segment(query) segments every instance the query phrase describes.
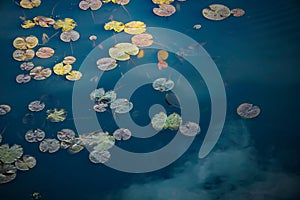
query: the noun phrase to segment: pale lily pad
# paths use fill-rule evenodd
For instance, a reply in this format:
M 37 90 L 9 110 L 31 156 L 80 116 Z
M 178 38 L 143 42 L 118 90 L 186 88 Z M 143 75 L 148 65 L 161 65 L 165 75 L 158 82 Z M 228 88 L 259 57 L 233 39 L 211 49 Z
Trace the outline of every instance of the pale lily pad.
M 98 152 L 100 151 L 95 151 L 95 150 L 91 152 L 90 152 L 89 156 L 89 160 L 92 162 L 97 164 L 98 163 L 104 163 L 108 161 L 110 157 L 111 156 L 109 151 L 106 150 L 102 151 Z
M 111 103 L 110 108 L 115 110 L 113 111 L 116 113 L 126 113 L 130 111 L 133 107 L 133 105 L 131 101 L 130 103 L 127 99 L 123 98 L 118 98 L 120 99 L 117 99 Z
M 41 152 L 46 152 L 53 153 L 58 151 L 60 147 L 60 144 L 58 140 L 54 139 L 47 139 L 43 140 L 39 145 L 39 148 Z
M 4 115 L 11 111 L 11 107 L 10 106 L 5 104 L 1 104 L 0 107 L 0 115 Z
M 115 130 L 113 134 L 114 138 L 117 140 L 126 140 L 130 139 L 132 134 L 130 130 L 125 128 L 122 128 Z
M 36 53 L 36 56 L 40 58 L 48 58 L 52 57 L 55 51 L 53 51 L 55 50 L 49 47 L 41 47 L 41 49 L 40 47 Z
M 162 130 L 164 128 L 167 117 L 167 116 L 164 112 L 160 112 L 160 113 L 154 115 L 152 119 L 151 120 L 151 124 L 154 129 L 158 131 Z
M 137 46 L 140 47 L 145 47 L 149 46 L 153 44 L 153 39 L 152 41 L 153 36 L 151 34 L 145 33 L 141 33 L 143 34 L 138 34 L 133 36 L 131 39 L 132 43 Z
M 69 75 L 66 75 L 66 79 L 72 81 L 76 81 L 80 79 L 81 79 L 82 75 L 82 73 L 76 70 L 72 70 L 72 71 L 67 74 Z
M 208 7 L 210 8 L 204 8 L 202 11 L 203 16 L 208 19 L 213 20 L 222 20 L 230 16 L 231 13 L 229 8 L 228 7 L 221 4 L 213 4 Z
M 9 164 L 14 162 L 18 159 L 23 155 L 23 150 L 22 146 L 15 144 L 12 146 L 10 148 L 8 144 L 4 144 L 0 146 L 0 161 L 4 163 Z
M 115 32 L 119 32 L 123 31 L 125 26 L 123 22 L 113 21 L 109 21 L 111 22 L 106 23 L 104 27 L 105 30 L 114 30 Z
M 75 139 L 75 132 L 73 130 L 69 129 L 63 129 L 57 132 L 57 137 L 60 141 L 69 142 L 70 142 Z
M 106 103 L 98 102 L 100 103 L 96 103 L 93 107 L 93 109 L 97 112 L 105 112 L 106 111 L 106 107 L 108 107 L 108 104 Z
M 45 104 L 42 102 L 38 100 L 32 102 L 28 105 L 28 109 L 31 111 L 36 112 L 43 110 L 45 108 Z
M 187 122 L 187 123 L 180 125 L 179 129 L 180 133 L 186 136 L 190 136 L 192 137 L 199 133 L 200 132 L 200 128 L 199 124 L 198 124 L 194 122 Z
M 36 80 L 43 80 L 51 76 L 52 72 L 53 71 L 49 68 L 45 68 L 42 66 L 36 66 L 38 67 L 34 67 L 30 72 L 30 76 L 31 76 Z
M 31 76 L 27 74 L 20 74 L 16 76 L 16 82 L 21 84 L 22 83 L 27 83 L 31 80 Z
M 244 103 L 240 105 L 239 106 L 237 109 L 237 114 L 240 116 L 244 118 L 248 118 L 249 119 L 257 117 L 260 113 L 260 109 L 259 107 L 254 105 L 250 103 Z
M 33 18 L 34 23 L 42 27 L 49 28 L 47 27 L 51 27 L 50 26 L 55 24 L 55 20 L 51 18 L 42 16 L 37 16 Z
M 24 62 L 20 65 L 20 69 L 25 71 L 29 71 L 30 70 L 34 67 L 34 63 L 32 62 Z
M 159 78 L 155 80 L 152 85 L 154 89 L 162 92 L 168 91 L 173 89 L 174 85 L 174 82 L 172 80 L 164 78 Z
M 24 50 L 26 49 L 22 50 L 18 49 L 14 51 L 13 54 L 13 58 L 18 61 L 27 61 L 33 59 L 35 55 L 35 51 L 32 49 L 28 49 Z
M 68 30 L 70 31 L 65 31 L 61 33 L 60 38 L 62 41 L 67 42 L 76 41 L 80 38 L 80 34 L 77 31 L 73 30 Z
M 70 65 L 76 62 L 76 58 L 73 56 L 66 56 L 65 58 L 64 56 L 63 64 L 67 64 L 65 65 L 69 64 Z
M 31 142 L 31 143 L 34 142 L 38 142 L 42 141 L 45 137 L 45 133 L 44 131 L 40 129 L 35 129 L 37 130 L 30 130 L 26 132 L 25 137 L 26 141 Z
M 16 174 L 17 170 L 15 166 L 11 164 L 8 164 L 0 163 L 0 184 L 7 183 L 15 179 L 16 178 Z
M 94 90 L 90 93 L 90 99 L 93 100 L 97 100 L 97 101 L 105 94 L 105 90 L 103 88 L 99 88 Z
M 22 171 L 26 171 L 30 169 L 31 169 L 36 166 L 36 160 L 33 156 L 25 155 L 22 158 L 22 159 L 17 160 L 15 163 L 15 165 L 17 169 Z
M 126 23 L 124 28 L 124 32 L 125 32 L 129 34 L 140 34 L 145 32 L 146 30 L 146 24 L 144 22 L 140 21 L 133 21 Z
M 80 9 L 85 10 L 89 9 L 90 8 L 92 10 L 97 10 L 102 6 L 102 2 L 99 0 L 82 0 L 81 2 L 80 0 L 79 7 Z
M 236 17 L 240 17 L 244 15 L 245 13 L 246 12 L 242 9 L 240 8 L 236 8 L 234 9 L 233 9 L 230 11 L 233 16 Z
M 154 14 L 159 16 L 166 17 L 173 15 L 176 11 L 176 8 L 172 5 L 165 4 L 161 4 L 160 3 L 159 8 L 153 8 L 153 12 Z
M 105 71 L 111 70 L 117 67 L 117 65 L 118 65 L 116 60 L 112 58 L 108 57 L 106 57 L 104 58 L 98 59 L 96 63 L 98 67 L 98 69 Z

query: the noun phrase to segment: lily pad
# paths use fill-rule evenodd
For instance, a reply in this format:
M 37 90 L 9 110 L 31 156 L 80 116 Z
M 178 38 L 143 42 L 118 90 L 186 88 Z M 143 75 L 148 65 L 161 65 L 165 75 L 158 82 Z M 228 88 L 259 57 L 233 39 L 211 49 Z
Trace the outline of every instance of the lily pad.
M 130 59 L 130 56 L 137 55 L 139 51 L 139 48 L 135 45 L 131 43 L 119 43 L 109 49 L 109 53 L 110 57 L 116 60 L 124 61 Z
M 101 97 L 105 94 L 105 90 L 102 88 L 98 88 L 94 90 L 90 93 L 90 99 L 93 100 L 98 100 L 96 101 L 100 100 Z
M 154 14 L 159 16 L 166 17 L 173 15 L 176 11 L 176 8 L 172 5 L 165 4 L 161 4 L 160 3 L 159 8 L 153 8 L 153 12 Z
M 144 22 L 140 21 L 133 21 L 126 23 L 124 28 L 124 32 L 125 32 L 129 34 L 140 34 L 145 32 L 146 30 L 146 24 Z
M 154 89 L 162 92 L 168 91 L 173 89 L 174 85 L 174 82 L 172 80 L 165 78 L 159 78 L 155 80 L 152 85 Z
M 60 38 L 62 41 L 67 42 L 76 41 L 80 38 L 80 34 L 77 31 L 73 30 L 68 30 L 70 31 L 65 31 L 61 33 Z
M 125 128 L 122 128 L 115 130 L 113 134 L 114 138 L 117 140 L 126 140 L 130 139 L 132 134 L 130 130 Z
M 23 62 L 20 66 L 21 70 L 27 71 L 31 70 L 34 66 L 34 63 L 32 62 Z
M 73 30 L 76 26 L 77 25 L 75 21 L 71 18 L 66 18 L 62 20 L 57 20 L 54 25 L 54 28 L 57 29 L 61 28 L 63 32 L 64 31 L 68 31 Z
M 53 153 L 58 151 L 60 147 L 60 144 L 58 140 L 54 139 L 47 139 L 43 140 L 39 145 L 39 148 L 41 152 L 46 152 Z
M 138 34 L 133 36 L 131 39 L 132 43 L 137 46 L 140 47 L 145 47 L 149 46 L 153 44 L 153 39 L 152 41 L 153 36 L 151 34 L 145 33 L 141 33 L 143 34 Z
M 21 0 L 20 3 L 20 5 L 22 8 L 31 9 L 35 7 L 37 7 L 41 4 L 41 0 Z
M 70 65 L 76 62 L 76 58 L 73 56 L 66 56 L 65 58 L 64 56 L 63 64 L 70 64 Z
M 245 118 L 249 119 L 257 117 L 260 113 L 260 109 L 259 107 L 254 105 L 250 103 L 244 103 L 240 105 L 239 106 L 237 109 L 237 114 L 242 117 Z
M 111 70 L 117 67 L 117 65 L 118 65 L 116 60 L 112 58 L 108 57 L 106 57 L 104 58 L 98 59 L 96 63 L 98 67 L 98 69 L 105 71 Z
M 23 23 L 21 25 L 22 28 L 26 29 L 34 27 L 36 24 L 31 20 L 27 20 L 23 21 Z
M 242 9 L 240 8 L 237 8 L 233 9 L 229 12 L 235 17 L 240 17 L 244 15 L 245 13 L 246 12 Z
M 110 108 L 115 110 L 113 111 L 116 113 L 126 113 L 130 111 L 133 107 L 133 105 L 131 101 L 130 103 L 127 99 L 123 98 L 118 98 L 120 99 L 117 99 L 110 104 Z
M 31 143 L 34 142 L 38 142 L 42 141 L 45 137 L 45 133 L 44 131 L 40 129 L 35 129 L 37 130 L 28 130 L 25 135 L 25 137 L 26 141 Z
M 172 113 L 174 114 L 169 115 L 166 120 L 164 128 L 169 128 L 171 130 L 177 130 L 181 124 L 182 123 L 182 119 L 181 116 L 176 113 Z
M 229 8 L 228 7 L 221 4 L 213 4 L 208 7 L 210 8 L 204 8 L 202 11 L 202 15 L 206 18 L 212 20 L 222 20 L 230 16 L 231 13 Z
M 64 109 L 61 109 L 59 110 L 55 108 L 56 109 L 50 110 L 45 111 L 47 112 L 47 119 L 51 121 L 52 122 L 60 122 L 65 120 L 67 115 Z
M 119 32 L 123 31 L 125 26 L 123 22 L 113 21 L 109 21 L 111 22 L 106 23 L 104 27 L 105 30 L 114 30 L 115 32 Z
M 158 131 L 162 130 L 165 126 L 165 121 L 166 123 L 167 116 L 164 112 L 160 112 L 160 113 L 154 115 L 152 119 L 151 120 L 151 124 L 154 129 Z
M 16 76 L 16 82 L 21 84 L 22 83 L 27 83 L 31 80 L 31 76 L 27 74 L 20 74 Z
M 97 112 L 105 112 L 106 111 L 106 107 L 108 107 L 108 104 L 106 103 L 98 102 L 100 103 L 96 103 L 93 107 L 93 109 Z
M 196 134 L 200 132 L 200 128 L 199 124 L 192 122 L 187 122 L 187 123 L 180 125 L 179 129 L 180 133 L 186 136 L 191 136 L 191 137 L 196 135 Z
M 157 54 L 157 57 L 159 61 L 164 60 L 166 60 L 168 58 L 169 54 L 166 50 L 159 50 Z
M 81 79 L 82 75 L 82 73 L 76 70 L 72 70 L 72 71 L 67 74 L 69 75 L 66 75 L 66 79 L 72 81 L 76 81 L 80 79 Z
M 75 139 L 75 132 L 73 130 L 69 129 L 63 129 L 57 132 L 57 137 L 60 141 L 69 142 L 70 142 Z
M 72 65 L 68 64 L 63 65 L 65 64 L 62 62 L 61 63 L 57 63 L 53 68 L 53 72 L 58 75 L 64 75 L 69 73 L 72 69 Z
M 153 0 L 151 1 L 155 4 L 160 4 L 158 5 L 165 4 L 170 4 L 174 2 L 174 0 Z
M 32 156 L 28 155 L 24 155 L 22 158 L 22 160 L 20 159 L 15 162 L 15 165 L 17 169 L 22 171 L 26 171 L 30 169 L 31 169 L 36 166 L 36 159 Z
M 22 146 L 15 144 L 12 146 L 10 148 L 8 144 L 4 144 L 0 146 L 0 161 L 6 164 L 9 164 L 14 162 L 18 159 L 23 155 L 23 150 Z
M 11 164 L 8 164 L 0 163 L 0 184 L 7 183 L 15 179 L 16 178 L 16 174 L 17 170 L 15 166 Z
M 31 111 L 36 112 L 43 110 L 45 108 L 45 104 L 42 102 L 38 100 L 32 102 L 28 105 L 28 109 Z
M 42 16 L 37 16 L 33 18 L 34 23 L 42 27 L 49 28 L 47 27 L 51 27 L 50 26 L 55 24 L 55 20 L 51 18 Z
M 35 51 L 32 49 L 28 49 L 24 50 L 26 49 L 22 50 L 18 49 L 14 51 L 13 54 L 13 58 L 18 61 L 27 61 L 33 59 L 35 55 Z
M 90 152 L 89 156 L 89 160 L 92 162 L 97 164 L 98 163 L 104 163 L 108 161 L 110 157 L 111 156 L 109 151 L 106 150 L 102 151 L 98 152 L 100 151 L 95 151 L 95 150 L 91 152 Z
M 9 105 L 3 104 L 1 105 L 0 106 L 0 115 L 4 115 L 11 111 L 11 107 Z
M 55 52 L 54 49 L 53 49 L 49 47 L 41 47 L 41 49 L 40 47 L 36 53 L 36 56 L 40 58 L 48 58 L 52 56 L 53 56 L 54 52 Z
M 42 66 L 36 66 L 38 67 L 34 67 L 30 72 L 30 76 L 31 76 L 36 80 L 43 80 L 51 76 L 52 72 L 53 71 L 49 68 L 45 68 Z
M 81 2 L 80 0 L 79 7 L 80 9 L 85 10 L 89 9 L 90 8 L 92 10 L 97 10 L 102 6 L 102 2 L 99 0 L 82 0 Z
M 23 37 L 18 37 L 14 39 L 13 44 L 14 47 L 21 50 L 27 49 L 31 49 L 37 46 L 38 42 L 38 38 L 34 36 L 30 35 L 32 36 L 25 37 L 27 38 Z

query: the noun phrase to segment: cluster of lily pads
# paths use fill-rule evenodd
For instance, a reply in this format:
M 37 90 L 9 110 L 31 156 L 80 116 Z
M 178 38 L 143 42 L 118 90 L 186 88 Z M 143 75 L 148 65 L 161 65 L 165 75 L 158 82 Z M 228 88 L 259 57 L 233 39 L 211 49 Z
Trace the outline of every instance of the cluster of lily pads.
M 0 147 L 0 184 L 6 183 L 11 181 L 15 179 L 17 174 L 17 170 L 24 171 L 31 169 L 36 166 L 36 160 L 33 156 L 27 155 L 23 155 L 23 147 L 17 144 L 10 146 L 7 144 L 2 144 Z M 0 144 L 2 141 L 2 134 L 0 138 Z
M 240 8 L 236 8 L 231 10 L 226 6 L 221 4 L 212 4 L 208 7 L 210 8 L 204 8 L 202 11 L 203 16 L 208 19 L 213 20 L 222 20 L 228 18 L 231 14 L 236 17 L 240 17 L 244 15 L 245 13 L 245 11 L 244 10 Z
M 76 60 L 76 58 L 72 56 L 68 56 L 64 57 L 63 61 L 56 64 L 55 65 L 53 68 L 54 73 L 61 76 L 63 75 L 67 75 L 64 77 L 68 80 L 73 81 L 79 80 L 82 76 L 82 73 L 76 70 L 72 70 L 72 65 Z
M 104 112 L 106 111 L 108 106 L 110 107 L 110 109 L 114 111 L 114 113 L 126 113 L 130 111 L 133 107 L 133 103 L 128 100 L 124 98 L 117 98 L 117 96 L 116 92 L 112 90 L 105 92 L 106 91 L 102 88 L 97 88 L 90 93 L 90 99 L 96 102 L 95 103 L 93 107 L 93 109 L 97 112 Z

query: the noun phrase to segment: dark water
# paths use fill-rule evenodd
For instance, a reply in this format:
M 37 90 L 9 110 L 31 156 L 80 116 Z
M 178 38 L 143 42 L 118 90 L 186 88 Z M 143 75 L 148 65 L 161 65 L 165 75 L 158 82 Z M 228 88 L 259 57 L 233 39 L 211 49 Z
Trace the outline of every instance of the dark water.
M 156 17 L 152 12 L 154 5 L 150 0 L 132 0 L 126 7 L 130 15 L 120 6 L 112 4 L 105 4 L 97 11 L 93 12 L 94 22 L 90 11 L 83 11 L 78 8 L 79 1 L 50 1 L 44 0 L 40 7 L 30 10 L 21 9 L 12 1 L 0 2 L 1 21 L 0 25 L 1 57 L 2 63 L 0 77 L 1 91 L 0 104 L 9 104 L 12 108 L 11 113 L 0 117 L 0 128 L 3 132 L 3 143 L 22 145 L 25 153 L 35 156 L 38 162 L 36 167 L 27 172 L 18 172 L 17 177 L 14 181 L 0 185 L 0 199 L 6 200 L 17 199 L 31 199 L 30 195 L 37 190 L 44 199 L 182 199 L 299 199 L 300 176 L 299 145 L 299 107 L 300 66 L 299 62 L 300 42 L 299 36 L 300 28 L 300 3 L 295 0 L 270 2 L 266 1 L 227 1 L 209 2 L 192 0 L 172 3 L 180 9 L 172 16 L 167 18 Z M 11 55 L 14 50 L 11 42 L 18 36 L 36 35 L 41 40 L 42 33 L 53 34 L 58 30 L 37 27 L 22 30 L 20 16 L 30 19 L 39 15 L 50 17 L 57 19 L 69 17 L 74 19 L 78 25 L 75 29 L 80 33 L 81 39 L 72 43 L 73 55 L 78 59 L 72 68 L 78 69 L 94 47 L 88 37 L 92 34 L 97 35 L 97 45 L 114 34 L 110 31 L 104 31 L 103 27 L 112 15 L 114 20 L 126 22 L 134 20 L 144 21 L 148 27 L 160 27 L 172 29 L 185 34 L 202 44 L 214 60 L 226 85 L 227 109 L 225 126 L 219 141 L 209 156 L 199 161 L 197 154 L 209 123 L 210 107 L 209 95 L 203 79 L 195 74 L 189 65 L 185 63 L 186 70 L 181 71 L 191 82 L 200 81 L 192 86 L 197 93 L 202 110 L 200 123 L 202 131 L 188 150 L 177 161 L 166 167 L 155 172 L 136 174 L 121 172 L 102 165 L 93 164 L 88 159 L 88 150 L 74 155 L 62 150 L 52 154 L 38 152 L 38 144 L 30 144 L 24 140 L 24 135 L 28 129 L 42 128 L 48 137 L 55 137 L 57 131 L 66 128 L 76 129 L 72 119 L 72 93 L 73 83 L 55 75 L 43 81 L 34 81 L 20 85 L 15 82 L 15 77 L 22 72 L 19 67 L 20 63 L 14 60 Z M 132 98 L 137 102 L 131 115 L 137 124 L 144 125 L 148 124 L 150 119 L 143 110 L 148 110 L 150 105 L 159 103 L 167 107 L 162 95 L 153 92 L 149 84 L 135 92 Z M 45 121 L 45 111 L 33 114 L 33 119 L 27 125 L 22 122 L 23 117 L 28 113 L 27 106 L 30 102 L 38 99 L 44 101 L 47 109 L 55 108 L 65 108 L 68 112 L 68 119 L 61 123 L 55 124 Z M 222 3 L 231 8 L 241 7 L 246 11 L 245 16 L 238 18 L 230 17 L 223 21 L 209 21 L 202 17 L 201 10 L 213 3 Z M 126 144 L 118 143 L 122 148 L 140 152 L 158 149 L 172 139 L 172 131 L 166 131 L 149 141 L 138 140 L 134 138 Z M 46 44 L 55 49 L 55 56 L 47 59 L 34 58 L 33 63 L 51 68 L 65 56 L 72 54 L 70 45 L 59 40 L 58 34 Z M 251 120 L 242 120 L 236 113 L 236 107 L 243 102 L 252 102 L 260 106 L 262 111 L 259 117 Z M 117 69 L 113 76 L 104 76 L 99 85 L 110 90 L 123 72 L 135 66 L 131 63 L 122 63 L 122 69 Z M 136 65 L 146 62 L 156 62 L 156 51 L 148 51 L 143 59 L 133 59 Z M 98 117 L 104 128 L 111 132 L 117 126 L 111 122 L 110 113 L 106 113 L 108 118 Z M 170 55 L 169 64 L 175 68 L 180 66 L 174 55 Z M 181 112 L 178 108 L 171 107 L 167 112 Z M 193 29 L 193 24 L 201 24 L 202 28 L 198 30 Z M 147 93 L 152 98 L 144 98 Z

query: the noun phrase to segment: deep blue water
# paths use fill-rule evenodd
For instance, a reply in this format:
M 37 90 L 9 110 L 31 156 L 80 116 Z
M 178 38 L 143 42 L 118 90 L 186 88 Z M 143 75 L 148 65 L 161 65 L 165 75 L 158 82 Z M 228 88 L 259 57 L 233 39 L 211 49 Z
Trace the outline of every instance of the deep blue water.
M 98 10 L 93 12 L 94 22 L 90 11 L 83 11 L 78 8 L 79 1 L 50 1 L 44 0 L 40 7 L 29 10 L 22 9 L 12 1 L 0 2 L 1 21 L 0 25 L 1 57 L 2 63 L 0 77 L 1 94 L 0 104 L 8 104 L 13 108 L 10 113 L 0 117 L 0 130 L 3 130 L 3 143 L 23 145 L 25 154 L 36 156 L 38 166 L 27 172 L 18 172 L 15 181 L 0 185 L 0 200 L 29 199 L 31 194 L 36 191 L 40 192 L 43 199 L 198 199 L 299 199 L 300 195 L 298 189 L 300 185 L 299 138 L 299 105 L 300 67 L 299 63 L 300 41 L 299 37 L 300 27 L 300 3 L 295 0 L 270 2 L 266 1 L 203 1 L 189 0 L 185 2 L 173 2 L 179 8 L 174 15 L 167 18 L 156 17 L 152 12 L 154 5 L 150 0 L 132 0 L 126 7 L 130 15 L 120 6 L 112 4 L 105 4 Z M 173 53 L 168 60 L 170 67 L 177 69 L 190 81 L 197 95 L 201 109 L 201 132 L 188 150 L 177 160 L 169 166 L 154 172 L 137 174 L 121 172 L 100 164 L 90 163 L 87 150 L 73 155 L 62 149 L 54 154 L 42 153 L 38 150 L 38 145 L 25 142 L 24 135 L 28 129 L 42 128 L 48 137 L 55 137 L 57 131 L 66 128 L 76 129 L 72 114 L 72 95 L 74 83 L 54 75 L 43 81 L 34 81 L 20 85 L 15 82 L 15 77 L 22 72 L 19 67 L 20 63 L 14 60 L 11 55 L 14 50 L 11 42 L 18 36 L 36 35 L 41 40 L 42 33 L 53 34 L 58 30 L 37 27 L 22 30 L 20 16 L 30 19 L 39 15 L 60 19 L 67 17 L 73 18 L 79 25 L 75 28 L 80 34 L 80 39 L 72 43 L 73 55 L 78 59 L 72 68 L 79 69 L 89 54 L 94 48 L 88 38 L 92 33 L 97 36 L 97 45 L 113 35 L 113 31 L 104 31 L 103 27 L 112 15 L 114 20 L 126 22 L 134 20 L 144 21 L 148 27 L 159 27 L 172 29 L 185 34 L 202 44 L 204 49 L 210 54 L 219 70 L 226 87 L 227 107 L 225 126 L 219 141 L 207 158 L 199 160 L 198 153 L 210 120 L 210 100 L 206 85 L 201 76 L 197 75 L 188 62 L 180 63 Z M 168 106 L 164 100 L 164 94 L 153 92 L 151 85 L 145 85 L 137 90 L 131 98 L 135 106 L 130 114 L 137 124 L 144 125 L 149 124 L 148 108 L 153 104 L 160 104 L 167 108 L 169 113 L 176 112 L 180 113 L 180 109 Z M 144 63 L 156 62 L 156 51 L 149 49 L 142 59 L 133 58 L 134 63 L 126 61 L 109 74 L 105 74 L 97 85 L 111 90 L 119 78 L 130 69 Z M 163 131 L 159 135 L 147 140 L 133 138 L 126 143 L 116 143 L 122 148 L 137 152 L 147 152 L 160 148 L 173 139 L 173 131 Z M 45 110 L 34 114 L 30 123 L 25 124 L 21 121 L 28 111 L 27 106 L 30 102 L 38 99 L 44 101 L 48 110 L 56 107 L 68 110 L 68 117 L 66 121 L 56 124 L 46 121 Z M 230 17 L 222 21 L 210 21 L 201 16 L 201 10 L 213 3 L 222 3 L 231 8 L 241 7 L 246 11 L 245 16 L 238 18 Z M 70 45 L 59 40 L 58 34 L 46 44 L 55 49 L 55 55 L 48 59 L 33 58 L 34 65 L 43 65 L 51 68 L 65 56 L 72 54 Z M 241 119 L 236 113 L 237 105 L 248 101 L 260 106 L 261 112 L 259 117 L 249 120 Z M 98 116 L 99 122 L 105 130 L 112 132 L 116 127 L 110 112 Z M 201 24 L 202 28 L 198 30 L 193 29 L 193 24 Z

